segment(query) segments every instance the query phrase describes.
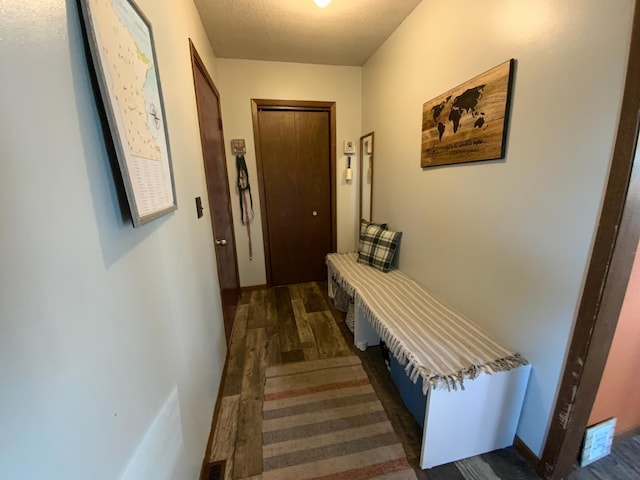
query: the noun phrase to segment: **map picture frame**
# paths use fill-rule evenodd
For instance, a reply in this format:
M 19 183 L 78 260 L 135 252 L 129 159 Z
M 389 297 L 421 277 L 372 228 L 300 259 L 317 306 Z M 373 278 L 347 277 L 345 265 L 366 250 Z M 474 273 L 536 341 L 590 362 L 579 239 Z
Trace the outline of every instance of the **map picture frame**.
M 151 23 L 133 0 L 78 0 L 86 40 L 102 103 L 96 94 L 99 109 L 103 106 L 113 143 L 129 206 L 133 226 L 138 227 L 177 210 L 177 201 L 167 124 Z
M 507 134 L 515 61 L 511 59 L 423 104 L 421 150 L 421 168 L 463 163 L 501 159 L 505 157 Z

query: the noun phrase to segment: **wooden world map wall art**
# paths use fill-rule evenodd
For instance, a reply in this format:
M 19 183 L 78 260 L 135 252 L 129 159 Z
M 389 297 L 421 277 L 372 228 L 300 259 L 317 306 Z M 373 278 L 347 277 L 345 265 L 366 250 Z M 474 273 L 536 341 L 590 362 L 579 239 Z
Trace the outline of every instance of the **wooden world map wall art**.
M 511 59 L 427 102 L 423 106 L 422 125 L 421 168 L 461 163 L 500 159 L 505 157 L 506 133 L 513 75 L 513 67 L 515 60 Z

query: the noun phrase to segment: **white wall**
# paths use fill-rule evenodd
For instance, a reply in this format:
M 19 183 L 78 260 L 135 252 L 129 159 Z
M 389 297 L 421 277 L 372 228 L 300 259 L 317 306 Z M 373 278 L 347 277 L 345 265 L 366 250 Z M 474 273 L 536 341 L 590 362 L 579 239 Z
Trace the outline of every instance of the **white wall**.
M 485 2 L 458 0 L 442 2 L 424 0 L 363 68 L 363 131 L 375 130 L 376 145 L 373 220 L 389 222 L 390 227 L 404 232 L 400 253 L 400 267 L 449 303 L 519 350 L 534 365 L 517 435 L 537 454 L 541 453 L 582 286 L 609 165 L 618 115 L 629 44 L 633 1 L 602 2 L 598 0 L 515 2 L 504 0 Z M 512 57 L 517 60 L 506 160 L 420 170 L 421 113 L 423 103 Z
M 218 88 L 220 92 L 227 156 L 238 257 L 240 281 L 242 286 L 262 285 L 266 283 L 265 264 L 261 218 L 261 209 L 256 166 L 251 107 L 251 98 L 293 100 L 335 101 L 336 105 L 337 177 L 337 239 L 339 251 L 352 251 L 355 247 L 354 235 L 357 216 L 357 183 L 347 184 L 345 180 L 346 157 L 342 155 L 343 140 L 351 139 L 357 142 L 361 134 L 360 122 L 361 106 L 361 68 L 227 59 L 218 59 Z M 255 217 L 251 226 L 253 249 L 253 260 L 249 261 L 247 230 L 241 224 L 238 196 L 235 190 L 236 175 L 235 158 L 230 151 L 229 141 L 235 138 L 245 138 L 247 148 L 246 160 L 252 187 Z
M 193 197 L 206 194 L 187 37 L 191 36 L 213 75 L 215 58 L 192 2 L 137 0 L 153 25 L 171 142 L 179 211 L 135 230 L 122 218 L 86 64 L 76 1 L 46 0 L 35 2 L 1 0 L 0 41 L 0 317 L 0 479 L 117 479 L 127 470 L 126 478 L 197 479 L 205 449 L 226 350 L 209 218 L 196 219 Z

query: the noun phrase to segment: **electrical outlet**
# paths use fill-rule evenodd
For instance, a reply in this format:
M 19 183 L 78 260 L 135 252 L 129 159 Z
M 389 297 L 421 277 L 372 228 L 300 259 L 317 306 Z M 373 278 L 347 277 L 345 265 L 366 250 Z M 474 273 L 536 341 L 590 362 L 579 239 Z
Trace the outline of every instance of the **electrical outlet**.
M 611 419 L 591 427 L 587 428 L 581 457 L 580 465 L 583 467 L 597 460 L 606 456 L 610 453 L 614 435 L 616 422 L 616 418 Z

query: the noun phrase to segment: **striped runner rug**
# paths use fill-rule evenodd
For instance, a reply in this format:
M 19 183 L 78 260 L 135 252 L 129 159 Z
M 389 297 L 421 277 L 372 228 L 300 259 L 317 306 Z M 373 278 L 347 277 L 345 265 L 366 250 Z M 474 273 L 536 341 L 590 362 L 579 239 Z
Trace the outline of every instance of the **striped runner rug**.
M 402 445 L 395 434 L 383 408 L 372 387 L 358 357 L 348 356 L 271 367 L 267 369 L 263 408 L 263 480 L 274 479 L 316 480 L 417 479 L 407 461 Z

